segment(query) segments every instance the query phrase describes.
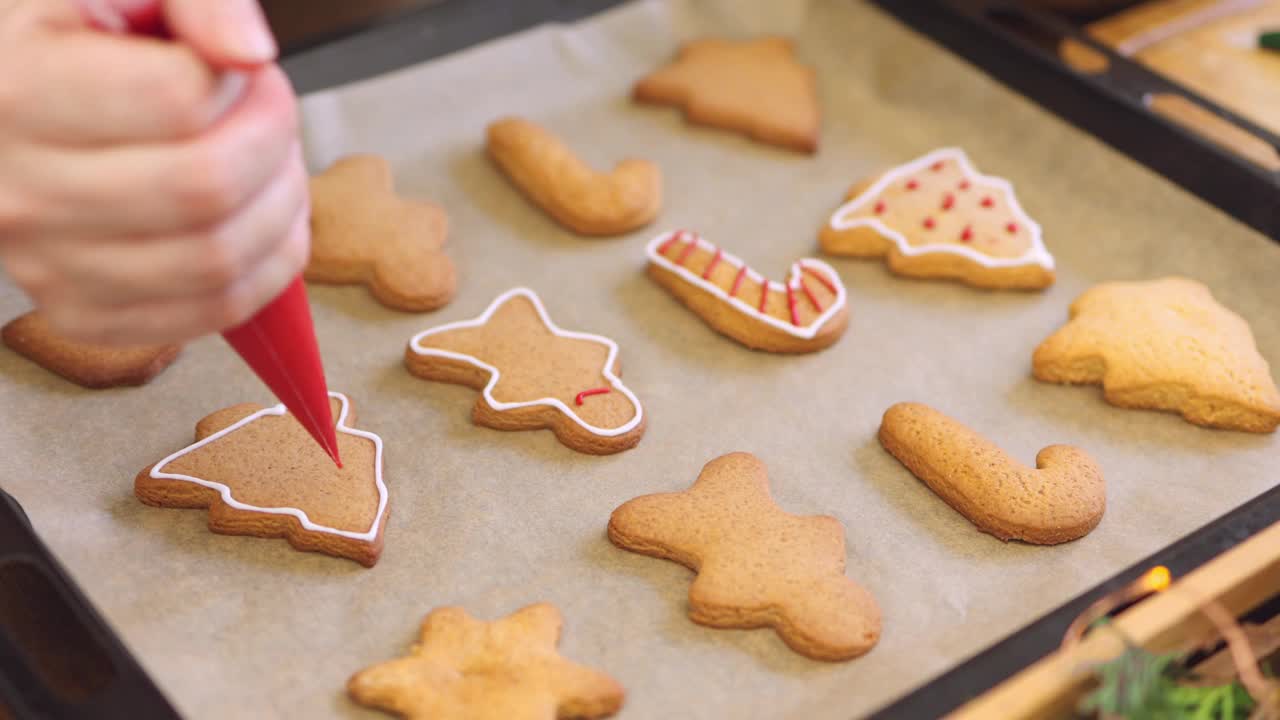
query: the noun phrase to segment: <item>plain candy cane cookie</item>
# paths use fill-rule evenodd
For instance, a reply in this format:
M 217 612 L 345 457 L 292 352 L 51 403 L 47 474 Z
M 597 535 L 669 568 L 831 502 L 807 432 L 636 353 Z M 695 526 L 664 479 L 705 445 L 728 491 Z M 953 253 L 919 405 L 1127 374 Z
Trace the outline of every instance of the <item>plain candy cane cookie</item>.
M 1066 445 L 1048 446 L 1039 452 L 1034 469 L 1022 464 L 973 430 L 930 407 L 917 403 L 898 403 L 885 412 L 879 433 L 880 444 L 940 497 L 981 530 L 1005 541 L 1016 540 L 1047 546 L 1081 538 L 1099 524 L 1105 510 L 1105 483 L 1099 466 L 1084 450 Z

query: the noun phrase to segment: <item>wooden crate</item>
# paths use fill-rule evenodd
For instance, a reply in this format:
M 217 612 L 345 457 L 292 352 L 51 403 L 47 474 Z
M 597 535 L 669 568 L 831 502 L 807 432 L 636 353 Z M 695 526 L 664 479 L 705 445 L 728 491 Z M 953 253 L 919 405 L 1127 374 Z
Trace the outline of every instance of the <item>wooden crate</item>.
M 1280 592 L 1280 521 L 1185 576 L 1175 580 L 1167 591 L 1153 595 L 1116 616 L 1112 625 L 1117 632 L 1097 629 L 1073 647 L 1051 654 L 947 716 L 953 720 L 976 720 L 990 718 L 1040 720 L 1070 717 L 1081 698 L 1095 686 L 1090 667 L 1114 659 L 1125 649 L 1122 637 L 1154 653 L 1184 651 L 1197 647 L 1216 632 L 1215 627 L 1199 609 L 1206 600 L 1215 600 L 1237 617 L 1254 609 Z

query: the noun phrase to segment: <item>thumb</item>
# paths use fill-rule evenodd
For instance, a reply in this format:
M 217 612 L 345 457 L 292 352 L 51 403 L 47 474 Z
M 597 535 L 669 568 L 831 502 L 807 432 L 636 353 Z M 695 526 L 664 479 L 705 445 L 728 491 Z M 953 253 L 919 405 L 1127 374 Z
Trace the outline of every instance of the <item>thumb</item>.
M 207 62 L 218 69 L 252 69 L 275 60 L 277 53 L 276 43 L 257 0 L 115 0 L 111 1 L 117 4 L 137 6 L 162 5 L 164 18 L 169 32 L 175 39 L 188 45 Z

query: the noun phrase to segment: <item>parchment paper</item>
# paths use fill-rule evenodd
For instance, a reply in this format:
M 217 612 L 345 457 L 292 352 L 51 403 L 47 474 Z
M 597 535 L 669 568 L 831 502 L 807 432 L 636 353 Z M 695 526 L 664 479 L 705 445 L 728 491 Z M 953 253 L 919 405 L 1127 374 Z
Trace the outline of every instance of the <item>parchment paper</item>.
M 311 288 L 330 384 L 353 397 L 361 427 L 384 437 L 392 507 L 384 557 L 375 569 L 293 550 L 283 541 L 215 536 L 205 530 L 205 512 L 148 509 L 130 493 L 134 473 L 186 443 L 198 418 L 230 403 L 271 399 L 219 339 L 197 342 L 166 372 L 144 389 L 84 392 L 0 351 L 0 399 L 5 429 L 0 478 L 169 695 L 190 718 L 378 717 L 349 704 L 342 688 L 352 671 L 405 653 L 429 608 L 452 603 L 489 619 L 542 599 L 559 605 L 567 619 L 563 654 L 615 675 L 630 691 L 622 717 L 844 719 L 868 713 L 1122 568 L 1265 490 L 1277 480 L 1278 438 L 1204 430 L 1171 415 L 1112 408 L 1095 389 L 1043 385 L 1029 378 L 1031 349 L 1065 320 L 1068 302 L 1094 283 L 1183 273 L 1209 284 L 1218 299 L 1250 320 L 1263 355 L 1280 364 L 1280 248 L 1058 120 L 861 2 L 638 2 L 570 27 L 543 27 L 384 78 L 305 99 L 309 154 L 316 168 L 350 151 L 378 152 L 392 159 L 402 191 L 447 207 L 461 281 L 456 301 L 432 315 L 401 314 L 381 308 L 362 288 Z M 753 353 L 716 334 L 642 275 L 644 242 L 664 228 L 693 227 L 776 278 L 798 257 L 816 253 L 816 231 L 854 179 L 946 144 L 965 147 L 982 170 L 1011 178 L 1058 260 L 1059 281 L 1045 293 L 995 293 L 895 278 L 878 262 L 832 259 L 848 285 L 853 321 L 846 337 L 829 351 L 796 358 Z M 716 631 L 691 624 L 684 612 L 690 573 L 677 565 L 616 550 L 603 533 L 612 508 L 638 494 L 686 488 L 706 461 L 731 450 L 750 450 L 769 464 L 776 500 L 789 512 L 834 514 L 847 528 L 849 574 L 873 592 L 885 612 L 883 640 L 865 659 L 835 665 L 809 661 L 789 651 L 771 631 Z M 546 432 L 501 433 L 470 424 L 474 390 L 413 379 L 400 365 L 404 344 L 417 329 L 477 315 L 498 293 L 517 284 L 536 289 L 561 327 L 609 335 L 619 342 L 626 380 L 650 413 L 649 431 L 636 450 L 603 459 L 572 453 Z M 1101 461 L 1108 484 L 1108 510 L 1099 528 L 1081 541 L 1050 548 L 1002 543 L 978 532 L 879 448 L 874 436 L 883 410 L 901 400 L 923 400 L 966 422 L 1028 463 L 1048 443 L 1078 443 Z M 681 39 L 707 34 L 743 36 L 767 31 L 797 35 L 800 55 L 818 68 L 825 118 L 821 152 L 810 158 L 685 125 L 672 110 L 634 106 L 626 99 L 632 80 L 669 58 Z M 482 156 L 483 126 L 512 112 L 550 127 L 598 168 L 631 154 L 657 161 L 668 186 L 664 211 L 652 228 L 623 238 L 590 240 L 567 233 L 523 200 Z M 0 302 L 6 317 L 26 308 L 19 292 L 4 285 Z

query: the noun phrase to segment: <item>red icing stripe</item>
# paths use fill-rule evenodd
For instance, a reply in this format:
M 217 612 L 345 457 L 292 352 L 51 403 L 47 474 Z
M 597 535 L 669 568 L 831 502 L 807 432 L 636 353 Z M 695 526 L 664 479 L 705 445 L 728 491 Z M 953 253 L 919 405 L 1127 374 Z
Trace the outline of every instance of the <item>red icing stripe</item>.
M 802 265 L 802 269 L 816 279 L 822 284 L 834 295 L 839 295 L 836 286 L 826 277 L 821 273 L 814 269 L 807 266 Z
M 697 246 L 697 236 L 691 236 L 689 242 L 676 260 L 676 264 L 682 266 Z
M 769 286 L 768 280 L 764 279 L 762 285 L 762 293 L 758 308 L 757 308 L 759 312 L 763 313 L 767 302 Z
M 665 255 L 666 251 L 683 236 L 684 232 L 683 230 L 674 233 L 659 247 L 658 252 L 659 255 Z
M 577 394 L 575 398 L 575 404 L 579 406 L 583 405 L 584 398 L 591 396 L 610 393 L 610 389 L 606 387 L 600 387 L 602 388 L 597 388 L 585 390 Z
M 729 294 L 729 297 L 735 297 L 747 272 L 747 268 L 744 264 L 740 269 L 736 276 Z
M 791 321 L 794 325 L 799 326 L 799 321 L 796 304 L 796 300 L 792 286 L 789 282 L 786 286 L 787 303 Z
M 718 247 L 712 259 L 702 274 L 702 279 L 708 279 L 711 273 L 721 259 L 722 253 L 721 249 Z
M 817 313 L 821 313 L 823 309 L 816 297 L 804 282 L 802 278 L 799 283 L 801 289 Z

